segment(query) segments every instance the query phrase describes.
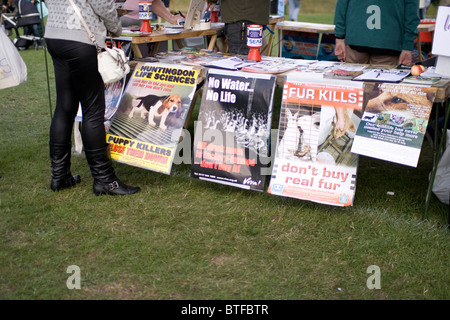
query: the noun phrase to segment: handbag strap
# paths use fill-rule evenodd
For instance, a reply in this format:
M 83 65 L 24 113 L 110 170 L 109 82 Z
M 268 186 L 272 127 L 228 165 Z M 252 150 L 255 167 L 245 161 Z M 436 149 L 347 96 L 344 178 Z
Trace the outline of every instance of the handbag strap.
M 76 5 L 73 0 L 69 0 L 74 10 L 78 16 L 83 25 L 87 32 L 90 39 L 93 43 L 95 46 L 98 53 L 99 53 L 103 50 L 102 49 L 98 44 L 96 41 L 95 36 L 91 31 L 83 17 L 80 12 L 78 7 Z

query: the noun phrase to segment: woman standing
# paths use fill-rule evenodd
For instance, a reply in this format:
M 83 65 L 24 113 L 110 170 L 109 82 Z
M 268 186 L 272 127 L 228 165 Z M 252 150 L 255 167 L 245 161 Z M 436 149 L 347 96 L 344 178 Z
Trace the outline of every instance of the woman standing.
M 103 81 L 98 71 L 97 52 L 86 31 L 72 7 L 70 1 L 64 0 L 46 0 L 49 12 L 45 33 L 46 43 L 54 65 L 57 97 L 55 111 L 50 128 L 50 138 L 49 142 L 52 174 L 51 183 L 51 190 L 56 191 L 71 187 L 80 182 L 80 177 L 70 173 L 71 141 L 74 120 L 80 103 L 82 110 L 82 137 L 86 158 L 94 181 L 93 186 L 94 194 L 124 195 L 138 193 L 141 188 L 125 185 L 116 177 L 109 154 L 109 146 L 106 142 L 106 135 L 104 127 L 105 98 Z M 120 36 L 122 27 L 113 0 L 73 0 L 93 33 L 99 46 L 105 47 L 105 38 L 108 31 L 114 36 Z

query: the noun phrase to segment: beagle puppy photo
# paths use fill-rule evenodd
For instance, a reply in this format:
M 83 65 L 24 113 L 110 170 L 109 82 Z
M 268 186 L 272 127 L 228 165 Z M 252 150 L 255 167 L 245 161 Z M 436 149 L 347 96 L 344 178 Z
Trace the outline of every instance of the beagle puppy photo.
M 163 130 L 167 130 L 167 123 L 169 115 L 175 115 L 176 119 L 180 117 L 182 112 L 181 101 L 180 95 L 176 94 L 170 94 L 172 95 L 165 96 L 149 95 L 141 97 L 137 97 L 133 99 L 132 105 L 132 109 L 128 116 L 130 118 L 132 118 L 135 112 L 140 112 L 142 118 L 146 119 L 145 118 L 146 114 L 148 117 L 148 121 L 149 125 L 153 126 L 157 126 L 157 121 L 159 121 L 159 128 Z

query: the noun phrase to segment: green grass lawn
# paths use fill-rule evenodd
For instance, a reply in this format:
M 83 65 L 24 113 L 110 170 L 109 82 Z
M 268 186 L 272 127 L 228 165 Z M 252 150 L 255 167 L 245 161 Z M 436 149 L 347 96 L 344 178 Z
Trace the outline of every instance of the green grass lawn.
M 125 197 L 93 196 L 92 181 L 84 156 L 73 155 L 71 172 L 81 174 L 82 182 L 74 188 L 55 193 L 50 190 L 50 163 L 48 153 L 50 114 L 54 109 L 55 93 L 53 70 L 49 59 L 51 107 L 47 93 L 45 51 L 29 49 L 20 52 L 28 68 L 28 80 L 19 86 L 0 90 L 0 300 L 50 299 L 75 300 L 95 299 L 210 300 L 234 299 L 301 300 L 305 299 L 352 300 L 446 300 L 450 299 L 450 254 L 450 240 L 446 220 L 449 208 L 432 195 L 428 217 L 423 219 L 428 178 L 432 164 L 432 150 L 428 142 L 424 142 L 417 169 L 360 156 L 355 200 L 352 207 L 340 208 L 229 187 L 191 179 L 189 164 L 174 165 L 170 176 L 121 164 L 114 163 L 118 175 L 124 182 L 141 186 L 141 193 Z M 66 271 L 73 264 L 80 268 L 81 286 L 80 290 L 69 290 L 66 283 L 71 274 Z M 381 289 L 371 289 L 367 287 L 368 269 L 371 265 L 379 266 Z M 281 88 L 276 89 L 274 113 L 280 110 Z

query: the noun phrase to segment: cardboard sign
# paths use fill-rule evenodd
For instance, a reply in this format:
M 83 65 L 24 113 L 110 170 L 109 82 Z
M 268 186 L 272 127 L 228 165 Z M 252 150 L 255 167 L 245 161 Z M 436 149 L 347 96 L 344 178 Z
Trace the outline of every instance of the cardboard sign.
M 263 191 L 265 187 L 265 179 L 268 173 L 270 160 L 269 151 L 270 134 L 273 98 L 277 77 L 270 75 L 210 69 L 206 78 L 198 119 L 195 131 L 194 143 L 192 157 L 191 176 L 196 179 L 223 184 L 248 190 Z
M 432 53 L 436 55 L 450 56 L 450 45 L 449 47 L 450 39 L 450 7 L 440 6 L 438 10 L 434 35 Z
M 356 81 L 325 79 L 315 78 L 306 73 L 288 74 L 284 85 L 276 151 L 274 158 L 274 163 L 268 193 L 275 195 L 307 200 L 319 203 L 338 206 L 352 206 L 355 192 L 358 155 L 352 154 L 350 150 L 356 130 L 359 124 L 364 92 L 363 83 Z

